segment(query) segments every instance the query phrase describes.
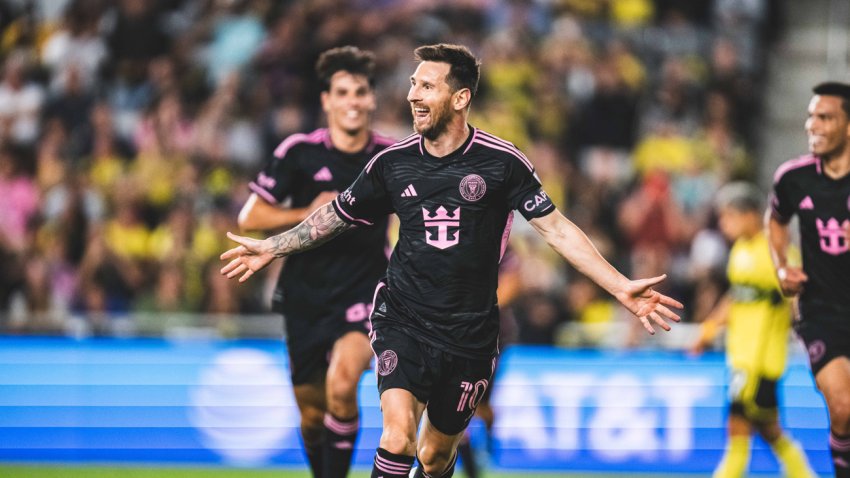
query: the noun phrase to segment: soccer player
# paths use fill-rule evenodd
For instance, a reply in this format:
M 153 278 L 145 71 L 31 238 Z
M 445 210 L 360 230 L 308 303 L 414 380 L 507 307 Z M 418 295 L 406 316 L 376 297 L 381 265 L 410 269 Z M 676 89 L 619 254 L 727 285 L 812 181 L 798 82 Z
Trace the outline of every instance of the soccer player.
M 294 395 L 301 414 L 301 432 L 306 454 L 314 477 L 327 478 L 344 477 L 348 472 L 359 428 L 357 390 L 360 378 L 371 362 L 368 315 L 375 284 L 386 273 L 387 215 L 376 215 L 372 226 L 351 230 L 333 247 L 298 255 L 287 261 L 279 278 L 273 301 L 274 310 L 284 314 Z M 329 126 L 307 134 L 295 134 L 285 139 L 274 151 L 274 156 L 250 186 L 252 193 L 239 215 L 239 227 L 249 230 L 277 230 L 298 224 L 319 205 L 326 204 L 353 181 L 371 157 L 393 142 L 370 130 L 370 118 L 375 106 L 373 88 L 374 54 L 349 46 L 329 50 L 320 55 L 315 70 L 322 86 L 321 103 Z M 286 201 L 291 201 L 287 208 L 280 205 Z
M 805 126 L 810 154 L 783 163 L 775 172 L 766 225 L 776 275 L 784 295 L 799 295 L 799 320 L 795 325 L 796 331 L 805 344 L 816 384 L 826 400 L 830 421 L 829 443 L 837 478 L 850 478 L 850 357 L 850 245 L 850 84 L 827 82 L 814 87 Z M 788 264 L 787 252 L 790 242 L 789 222 L 795 214 L 798 218 L 802 255 L 802 268 Z
M 368 225 L 394 211 L 400 222 L 399 239 L 391 257 L 386 279 L 377 284 L 372 311 L 372 345 L 377 358 L 376 370 L 383 418 L 383 429 L 371 476 L 406 478 L 417 455 L 419 462 L 417 476 L 452 476 L 458 443 L 490 380 L 497 352 L 499 327 L 496 288 L 499 263 L 509 232 L 513 210 L 519 210 L 545 239 L 574 266 L 600 284 L 641 320 L 648 332 L 654 333 L 653 323 L 669 331 L 667 320 L 680 320 L 669 307 L 681 307 L 680 303 L 652 289 L 666 276 L 630 281 L 602 258 L 583 232 L 556 210 L 535 175 L 531 162 L 512 144 L 467 124 L 467 115 L 479 81 L 479 62 L 465 46 L 443 44 L 418 47 L 414 55 L 419 64 L 412 76 L 408 95 L 415 133 L 374 156 L 353 184 L 330 203 L 323 206 L 290 231 L 262 240 L 227 234 L 240 245 L 220 255 L 227 263 L 221 270 L 228 277 L 244 281 L 276 258 L 316 247 L 355 225 Z
M 790 302 L 782 298 L 773 269 L 767 239 L 762 228 L 763 206 L 762 195 L 756 186 L 743 182 L 735 182 L 725 186 L 717 192 L 716 203 L 720 229 L 726 238 L 734 242 L 730 251 L 727 272 L 731 288 L 702 324 L 700 336 L 692 348 L 693 353 L 699 353 L 712 343 L 717 333 L 726 326 L 726 352 L 731 374 L 729 393 L 731 401 L 727 427 L 729 436 L 724 456 L 714 473 L 714 478 L 736 478 L 745 477 L 751 454 L 751 437 L 753 428 L 765 439 L 784 468 L 786 477 L 799 478 L 814 477 L 803 450 L 781 430 L 778 413 L 777 382 L 785 371 L 791 316 Z

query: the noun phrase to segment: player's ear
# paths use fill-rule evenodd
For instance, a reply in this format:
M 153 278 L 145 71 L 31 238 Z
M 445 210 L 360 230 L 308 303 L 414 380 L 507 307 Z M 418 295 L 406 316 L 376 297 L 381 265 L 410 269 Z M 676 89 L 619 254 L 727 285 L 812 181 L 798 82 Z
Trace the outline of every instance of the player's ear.
M 463 110 L 469 107 L 471 100 L 472 96 L 471 92 L 469 88 L 463 88 L 454 93 L 454 102 L 453 106 L 455 110 Z
M 329 91 L 326 90 L 321 92 L 320 97 L 322 108 L 325 113 L 328 113 L 330 108 L 329 103 Z

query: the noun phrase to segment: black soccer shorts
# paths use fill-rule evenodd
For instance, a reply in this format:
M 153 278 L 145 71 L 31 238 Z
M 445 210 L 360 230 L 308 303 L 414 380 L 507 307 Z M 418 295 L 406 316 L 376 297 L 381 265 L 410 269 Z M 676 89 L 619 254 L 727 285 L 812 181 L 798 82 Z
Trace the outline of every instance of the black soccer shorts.
M 389 389 L 399 388 L 409 391 L 421 402 L 425 403 L 429 420 L 437 430 L 448 435 L 455 435 L 465 429 L 489 386 L 494 370 L 495 357 L 476 359 L 468 358 L 449 353 L 414 338 L 395 327 L 383 325 L 373 331 L 372 347 L 376 355 L 375 371 L 380 394 Z
M 286 303 L 274 302 L 273 311 L 283 314 L 284 319 L 292 385 L 301 385 L 311 383 L 322 383 L 325 379 L 334 345 L 337 340 L 349 332 L 358 332 L 368 336 L 371 327 L 368 318 L 370 305 L 367 301 L 343 307 L 328 304 L 324 307 L 307 308 Z
M 794 327 L 797 334 L 802 340 L 807 351 L 813 375 L 817 374 L 822 368 L 834 358 L 842 356 L 850 357 L 850 309 L 843 308 L 820 302 L 805 302 L 801 301 L 799 305 L 800 313 L 800 320 L 796 322 Z

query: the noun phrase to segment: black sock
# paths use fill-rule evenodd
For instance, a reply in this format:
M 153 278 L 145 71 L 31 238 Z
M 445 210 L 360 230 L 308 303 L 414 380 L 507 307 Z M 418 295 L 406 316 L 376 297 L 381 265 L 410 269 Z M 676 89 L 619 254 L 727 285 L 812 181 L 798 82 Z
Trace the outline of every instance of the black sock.
M 479 468 L 474 455 L 474 451 L 471 446 L 471 442 L 467 434 L 461 441 L 458 446 L 457 453 L 460 457 L 463 470 L 467 477 L 468 478 L 478 478 L 479 474 Z
M 314 444 L 304 444 L 304 450 L 314 478 L 323 478 L 323 444 L 321 441 Z
M 357 416 L 343 421 L 326 412 L 324 419 L 325 434 L 323 456 L 323 478 L 344 478 L 349 470 L 359 427 L 359 420 Z
M 392 453 L 384 449 L 379 447 L 376 452 L 371 478 L 408 478 L 409 473 L 414 461 L 414 456 L 400 455 Z
M 850 478 L 850 435 L 844 436 L 840 436 L 831 431 L 829 440 L 830 448 L 834 466 L 836 478 Z

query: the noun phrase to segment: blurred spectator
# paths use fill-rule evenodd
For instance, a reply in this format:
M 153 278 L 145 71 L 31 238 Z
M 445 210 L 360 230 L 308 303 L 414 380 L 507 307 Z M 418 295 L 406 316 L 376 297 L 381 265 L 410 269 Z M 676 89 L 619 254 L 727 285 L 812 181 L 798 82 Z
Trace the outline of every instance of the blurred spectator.
M 28 65 L 26 54 L 22 51 L 17 51 L 8 56 L 3 66 L 3 78 L 0 84 L 0 140 L 10 140 L 25 144 L 33 144 L 39 135 L 40 129 L 39 117 L 45 96 L 44 89 L 38 84 L 27 79 L 26 72 Z

